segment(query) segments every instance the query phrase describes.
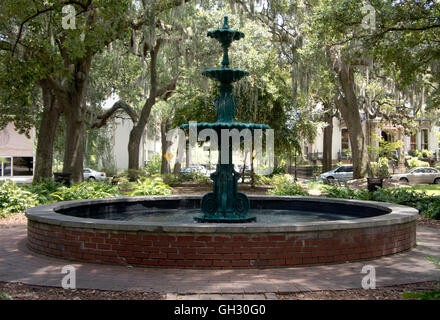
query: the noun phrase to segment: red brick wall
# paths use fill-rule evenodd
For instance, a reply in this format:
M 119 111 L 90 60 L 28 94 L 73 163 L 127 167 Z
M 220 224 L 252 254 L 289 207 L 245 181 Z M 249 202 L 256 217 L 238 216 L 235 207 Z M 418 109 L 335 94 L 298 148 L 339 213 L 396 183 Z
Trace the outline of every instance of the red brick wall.
M 334 263 L 349 261 L 366 260 L 407 250 L 416 245 L 416 222 L 412 222 L 399 225 L 344 230 L 276 233 L 206 234 L 130 232 L 106 230 L 80 229 L 55 226 L 33 221 L 28 221 L 28 246 L 33 250 L 46 255 L 72 260 L 96 263 L 142 266 L 159 266 L 191 268 L 225 268 L 282 267 L 301 265 L 310 265 Z

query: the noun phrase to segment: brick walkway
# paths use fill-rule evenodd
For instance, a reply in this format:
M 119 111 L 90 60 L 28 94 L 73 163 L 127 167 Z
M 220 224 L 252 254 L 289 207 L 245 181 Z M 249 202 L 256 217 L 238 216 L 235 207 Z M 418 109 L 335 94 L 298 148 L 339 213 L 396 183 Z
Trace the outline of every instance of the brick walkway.
M 427 256 L 440 257 L 440 230 L 423 227 L 417 227 L 417 248 L 409 252 L 365 262 L 321 266 L 272 269 L 234 270 L 189 270 L 179 269 L 137 268 L 69 262 L 46 257 L 30 252 L 26 246 L 26 226 L 0 229 L 0 281 L 13 282 L 21 282 L 27 284 L 60 287 L 62 278 L 66 275 L 61 273 L 62 267 L 69 264 L 76 267 L 77 287 L 87 289 L 118 290 L 134 290 L 150 292 L 168 293 L 169 298 L 175 298 L 181 295 L 226 294 L 259 298 L 269 298 L 270 293 L 282 293 L 302 291 L 329 290 L 337 290 L 361 287 L 361 281 L 364 274 L 361 274 L 362 267 L 367 264 L 376 267 L 377 287 L 427 281 L 440 280 L 440 270 L 436 270 L 432 262 L 425 260 Z

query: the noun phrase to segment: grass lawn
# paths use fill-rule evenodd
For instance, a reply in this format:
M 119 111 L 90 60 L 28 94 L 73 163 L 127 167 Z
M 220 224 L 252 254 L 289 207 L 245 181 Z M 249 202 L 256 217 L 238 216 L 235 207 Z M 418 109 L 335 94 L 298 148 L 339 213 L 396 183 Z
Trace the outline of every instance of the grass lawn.
M 414 190 L 419 191 L 424 191 L 429 195 L 436 196 L 440 196 L 440 185 L 434 184 L 426 184 L 424 185 L 417 185 L 410 187 Z

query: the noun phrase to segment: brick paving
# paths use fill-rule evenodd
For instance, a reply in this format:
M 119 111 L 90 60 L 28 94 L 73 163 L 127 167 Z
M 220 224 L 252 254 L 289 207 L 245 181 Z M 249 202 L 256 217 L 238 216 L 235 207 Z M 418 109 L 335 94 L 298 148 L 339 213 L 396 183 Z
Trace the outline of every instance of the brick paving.
M 240 299 L 245 298 L 261 300 L 270 299 L 274 293 L 325 290 L 337 290 L 361 288 L 362 267 L 367 264 L 376 267 L 377 287 L 427 281 L 440 280 L 440 272 L 426 257 L 431 256 L 440 257 L 440 230 L 426 227 L 417 227 L 417 247 L 408 252 L 369 261 L 321 266 L 267 269 L 205 270 L 147 268 L 139 268 L 71 262 L 47 257 L 33 253 L 26 247 L 26 226 L 19 226 L 0 230 L 0 281 L 11 282 L 20 282 L 26 284 L 60 287 L 62 278 L 66 275 L 61 273 L 62 266 L 73 265 L 76 269 L 77 288 L 109 290 L 132 290 L 150 292 L 166 293 L 169 299 L 203 299 L 207 297 L 214 299 Z

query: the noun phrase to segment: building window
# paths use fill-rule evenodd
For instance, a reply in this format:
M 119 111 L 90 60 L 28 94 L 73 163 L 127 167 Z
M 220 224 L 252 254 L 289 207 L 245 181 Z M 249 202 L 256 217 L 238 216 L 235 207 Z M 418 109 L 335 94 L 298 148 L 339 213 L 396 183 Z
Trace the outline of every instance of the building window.
M 0 157 L 0 176 L 11 176 L 11 158 L 9 157 Z
M 341 132 L 341 151 L 344 151 L 344 149 L 349 149 L 349 138 L 348 129 L 342 129 Z
M 13 157 L 13 176 L 33 176 L 33 157 Z
M 412 134 L 414 135 L 411 135 L 410 140 L 410 151 L 415 151 L 417 148 L 416 138 L 416 134 Z
M 422 129 L 421 132 L 421 149 L 424 150 L 428 150 L 428 129 Z

